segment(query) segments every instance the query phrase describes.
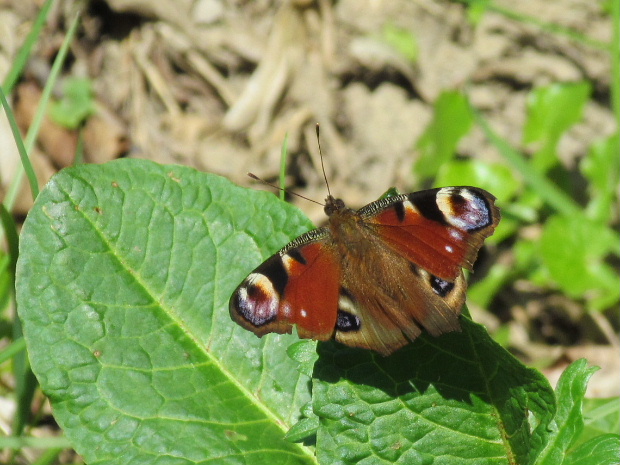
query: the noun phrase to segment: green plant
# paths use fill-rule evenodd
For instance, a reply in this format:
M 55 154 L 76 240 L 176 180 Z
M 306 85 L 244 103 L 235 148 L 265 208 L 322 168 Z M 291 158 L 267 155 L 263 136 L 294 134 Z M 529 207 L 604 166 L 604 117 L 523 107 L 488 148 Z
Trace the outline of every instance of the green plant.
M 69 78 L 63 84 L 63 95 L 61 99 L 52 101 L 49 108 L 50 115 L 57 123 L 67 128 L 74 129 L 84 122 L 84 120 L 94 112 L 94 107 L 92 85 L 91 80 L 84 78 Z
M 178 166 L 164 166 L 141 160 L 122 160 L 99 166 L 83 165 L 63 170 L 42 191 L 23 228 L 17 275 L 18 302 L 34 370 L 54 407 L 57 420 L 87 462 L 193 462 L 208 459 L 231 463 L 413 463 L 416 457 L 454 457 L 445 463 L 461 463 L 464 458 L 487 464 L 503 456 L 503 463 L 534 463 L 538 455 L 568 459 L 583 430 L 581 409 L 586 383 L 593 371 L 584 360 L 568 369 L 554 394 L 541 373 L 525 367 L 496 344 L 480 326 L 464 318 L 463 332 L 435 338 L 424 337 L 387 359 L 368 351 L 348 349 L 333 343 L 316 344 L 307 340 L 286 351 L 294 336 L 269 335 L 261 339 L 235 325 L 227 315 L 228 296 L 247 272 L 287 241 L 312 226 L 299 211 L 270 194 L 240 188 L 219 177 Z M 616 436 L 605 438 L 605 446 L 617 449 Z M 292 426 L 290 437 L 305 442 L 292 444 L 283 437 Z M 295 428 L 302 411 L 306 416 Z M 561 463 L 549 457 L 544 463 Z

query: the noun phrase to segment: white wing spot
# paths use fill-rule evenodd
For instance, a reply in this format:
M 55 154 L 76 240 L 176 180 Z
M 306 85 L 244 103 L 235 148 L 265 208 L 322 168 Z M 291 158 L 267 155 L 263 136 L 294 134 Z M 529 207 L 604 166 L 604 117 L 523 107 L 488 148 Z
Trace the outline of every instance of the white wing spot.
M 449 233 L 452 238 L 458 241 L 460 241 L 464 238 L 462 233 L 456 229 L 453 229 L 451 228 Z

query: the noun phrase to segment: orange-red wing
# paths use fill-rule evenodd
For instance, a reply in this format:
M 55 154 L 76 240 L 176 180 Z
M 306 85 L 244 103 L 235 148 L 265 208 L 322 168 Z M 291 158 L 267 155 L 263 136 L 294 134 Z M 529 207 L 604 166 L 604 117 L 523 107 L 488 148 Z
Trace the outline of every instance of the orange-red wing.
M 499 221 L 499 210 L 493 203 L 494 197 L 481 189 L 466 187 L 433 189 L 381 200 L 368 205 L 360 211 L 366 222 L 383 241 L 398 253 L 435 276 L 448 281 L 454 281 L 459 275 L 461 267 L 471 270 L 479 249 L 482 245 L 485 238 L 492 234 L 495 227 Z
M 339 259 L 332 249 L 321 242 L 305 244 L 282 255 L 283 263 L 288 273 L 288 282 L 281 297 L 278 318 L 290 324 L 295 324 L 300 337 L 321 340 L 330 339 L 334 333 L 337 317 L 341 269 Z
M 271 332 L 282 333 L 290 333 L 295 324 L 300 337 L 326 340 L 331 338 L 335 329 L 337 317 L 341 267 L 337 257 L 324 241 L 318 240 L 311 242 L 314 236 L 310 232 L 308 237 L 302 236 L 278 253 L 269 258 L 248 276 L 239 286 L 230 299 L 230 313 L 232 318 L 242 326 L 260 336 Z

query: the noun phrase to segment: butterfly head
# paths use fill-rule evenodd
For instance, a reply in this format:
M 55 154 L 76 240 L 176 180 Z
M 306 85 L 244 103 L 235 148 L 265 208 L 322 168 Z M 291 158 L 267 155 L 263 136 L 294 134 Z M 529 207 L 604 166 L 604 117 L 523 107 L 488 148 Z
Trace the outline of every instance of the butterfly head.
M 326 199 L 324 209 L 326 215 L 329 216 L 333 215 L 335 212 L 343 210 L 346 206 L 342 199 L 335 198 L 330 195 Z

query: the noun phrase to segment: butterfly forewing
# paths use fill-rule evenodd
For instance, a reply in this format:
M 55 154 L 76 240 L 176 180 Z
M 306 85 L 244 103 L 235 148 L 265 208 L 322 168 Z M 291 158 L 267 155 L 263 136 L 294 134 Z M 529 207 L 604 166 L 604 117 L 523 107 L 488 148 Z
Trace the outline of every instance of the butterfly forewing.
M 336 322 L 336 312 L 340 283 L 340 264 L 335 255 L 325 250 L 323 242 L 327 231 L 319 228 L 301 236 L 271 257 L 250 274 L 240 285 L 231 298 L 230 307 L 231 316 L 237 323 L 261 336 L 269 332 L 290 333 L 295 324 L 300 337 L 326 340 L 332 338 Z
M 444 280 L 454 281 L 463 267 L 471 270 L 478 251 L 486 237 L 492 234 L 495 227 L 499 221 L 499 209 L 494 206 L 494 197 L 484 190 L 470 187 L 451 187 L 429 190 L 387 198 L 370 204 L 358 211 L 381 238 L 395 250 L 426 271 Z

